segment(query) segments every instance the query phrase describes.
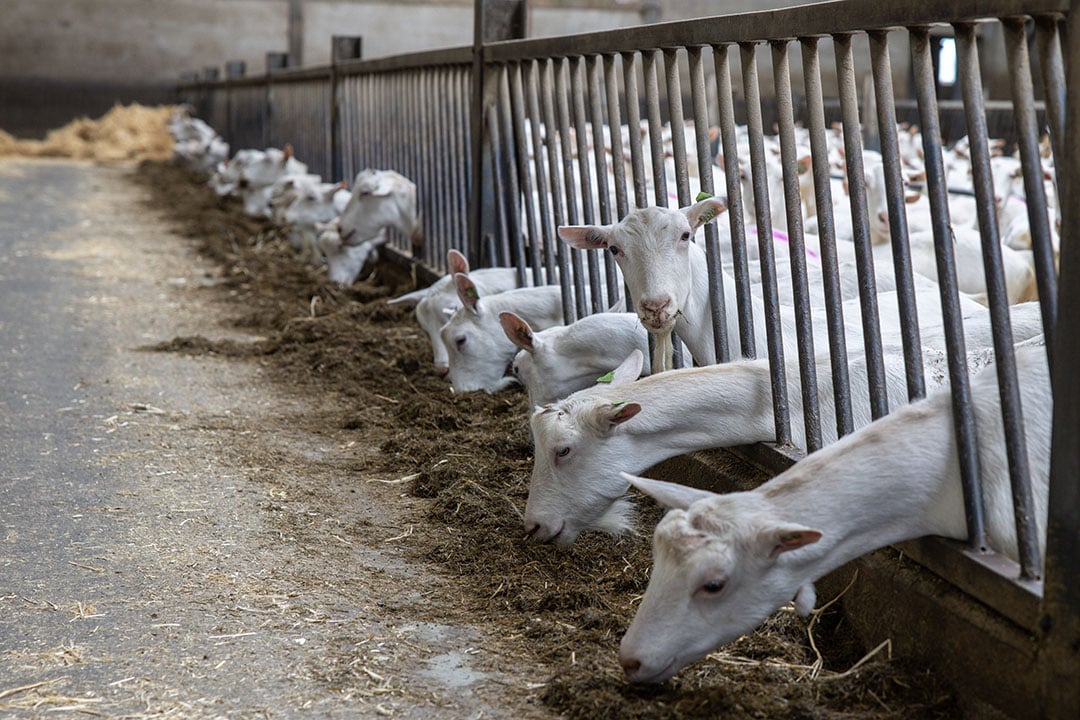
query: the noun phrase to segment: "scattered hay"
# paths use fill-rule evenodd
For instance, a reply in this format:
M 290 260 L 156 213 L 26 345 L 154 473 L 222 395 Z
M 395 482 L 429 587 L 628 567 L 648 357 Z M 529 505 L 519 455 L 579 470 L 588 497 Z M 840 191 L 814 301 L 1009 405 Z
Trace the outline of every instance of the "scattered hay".
M 148 107 L 137 104 L 124 106 L 117 104 L 99 119 L 79 118 L 60 128 L 49 131 L 44 140 L 20 140 L 0 129 L 0 156 L 11 155 L 45 157 L 59 157 L 110 162 L 147 159 L 165 160 L 171 157 L 174 143 L 166 125 L 173 108 L 169 106 Z
M 156 207 L 170 209 L 203 254 L 222 264 L 221 280 L 202 290 L 243 311 L 236 325 L 265 336 L 273 352 L 258 354 L 270 377 L 323 399 L 318 412 L 305 419 L 311 431 L 346 430 L 358 446 L 372 449 L 351 462 L 356 482 L 381 478 L 429 501 L 423 521 L 385 530 L 379 537 L 416 558 L 437 563 L 462 581 L 462 600 L 473 623 L 479 618 L 503 638 L 503 654 L 523 658 L 536 669 L 537 684 L 505 691 L 539 696 L 552 712 L 567 718 L 946 718 L 956 716 L 955 701 L 931 676 L 858 646 L 841 622 L 843 615 L 832 605 L 815 616 L 811 645 L 806 621 L 789 612 L 775 614 L 762 628 L 687 669 L 659 688 L 627 685 L 615 657 L 618 643 L 646 586 L 651 557 L 648 534 L 618 538 L 587 533 L 567 549 L 525 542 L 522 518 L 532 462 L 524 393 L 451 395 L 445 381 L 430 372 L 430 348 L 407 311 L 383 302 L 406 288 L 391 275 L 343 289 L 328 285 L 324 271 L 300 264 L 270 226 L 241 217 L 234 202 L 218 200 L 181 168 L 146 162 L 138 170 L 139 180 L 157 194 Z M 343 646 L 340 659 L 323 668 L 328 685 L 376 694 L 393 691 L 368 673 L 363 656 Z M 222 354 L 222 344 L 180 338 L 155 349 Z M 424 605 L 415 612 L 450 625 L 460 610 Z M 661 512 L 649 504 L 641 509 L 641 527 L 654 525 Z

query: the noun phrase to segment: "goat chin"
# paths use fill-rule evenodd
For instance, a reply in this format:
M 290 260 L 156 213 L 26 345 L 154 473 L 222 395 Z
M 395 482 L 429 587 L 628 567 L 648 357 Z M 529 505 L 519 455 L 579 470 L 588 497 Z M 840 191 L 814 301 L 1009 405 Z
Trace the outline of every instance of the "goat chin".
M 629 498 L 620 498 L 610 505 L 603 515 L 595 522 L 591 524 L 591 528 L 614 535 L 634 534 L 633 524 L 635 515 L 635 507 Z
M 670 329 L 655 335 L 655 347 L 651 365 L 654 369 L 653 372 L 660 372 L 672 369 L 673 361 L 673 353 L 672 330 Z

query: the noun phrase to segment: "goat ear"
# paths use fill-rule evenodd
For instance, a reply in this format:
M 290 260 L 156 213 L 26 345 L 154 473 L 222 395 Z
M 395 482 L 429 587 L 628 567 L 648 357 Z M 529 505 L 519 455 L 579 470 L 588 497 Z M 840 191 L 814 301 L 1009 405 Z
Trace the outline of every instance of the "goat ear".
M 455 274 L 459 273 L 468 274 L 470 270 L 469 264 L 467 259 L 462 253 L 455 249 L 449 249 L 447 256 L 447 261 L 450 273 Z
M 283 157 L 282 164 L 284 165 L 293 155 L 293 148 L 290 144 L 286 144 L 283 149 Z
M 614 239 L 611 226 L 581 225 L 583 226 L 559 226 L 558 235 L 565 243 L 574 248 L 581 249 L 600 249 L 608 247 Z
M 636 416 L 642 409 L 640 404 L 633 402 L 617 402 L 605 407 L 600 407 L 601 419 L 601 424 L 606 425 L 608 429 L 612 429 Z
M 422 288 L 402 295 L 387 301 L 388 305 L 404 305 L 410 307 L 416 304 L 425 297 L 426 297 L 430 290 L 429 288 Z
M 500 312 L 499 317 L 500 323 L 508 339 L 521 349 L 531 353 L 536 349 L 535 338 L 532 329 L 524 319 L 512 312 Z
M 692 229 L 696 230 L 703 225 L 715 219 L 718 215 L 726 210 L 726 198 L 720 197 L 709 197 L 698 201 L 694 205 L 682 209 L 688 220 Z
M 454 278 L 458 296 L 464 306 L 474 313 L 478 313 L 478 306 L 479 294 L 474 283 L 467 275 L 460 273 L 454 275 Z
M 612 373 L 611 385 L 614 386 L 628 384 L 633 382 L 639 378 L 643 369 L 644 359 L 642 352 L 638 349 L 634 349 L 630 354 Z
M 651 497 L 661 505 L 670 509 L 686 509 L 697 501 L 715 497 L 714 493 L 683 485 L 636 476 L 622 472 L 621 477 L 643 493 Z
M 774 527 L 762 533 L 762 540 L 770 557 L 775 557 L 782 553 L 800 548 L 817 542 L 822 536 L 822 532 L 802 526 L 790 525 Z

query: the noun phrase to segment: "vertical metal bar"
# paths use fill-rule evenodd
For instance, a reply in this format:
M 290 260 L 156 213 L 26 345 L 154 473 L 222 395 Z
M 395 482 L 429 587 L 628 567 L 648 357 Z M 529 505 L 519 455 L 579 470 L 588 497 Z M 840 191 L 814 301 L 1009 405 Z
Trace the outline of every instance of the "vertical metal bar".
M 765 329 L 770 367 L 776 440 L 777 444 L 791 444 L 791 434 L 782 327 L 780 314 L 768 191 L 768 182 L 764 152 L 761 103 L 756 60 L 756 44 L 741 42 L 740 47 L 744 93 L 747 109 L 747 123 L 756 217 L 757 232 L 766 328 Z
M 1065 105 L 1066 101 L 1065 74 L 1063 65 L 1060 35 L 1058 28 L 1059 18 L 1052 16 L 1035 17 L 1036 40 L 1042 77 L 1047 117 L 1050 127 L 1050 132 L 1055 168 L 1061 167 L 1067 162 L 1064 152 Z M 1061 210 L 1059 184 L 1058 191 L 1058 218 Z
M 409 114 L 409 106 L 412 100 L 409 93 L 410 89 L 401 73 L 388 74 L 384 77 L 383 86 L 384 98 L 389 102 L 393 103 L 384 146 L 384 162 L 379 165 L 379 169 L 386 168 L 395 169 L 403 174 L 415 179 L 410 169 L 406 164 L 406 159 L 402 151 L 403 145 L 401 138 L 402 126 Z M 393 231 L 390 231 L 392 239 L 396 243 L 396 237 Z M 396 97 L 396 102 L 390 99 Z
M 735 281 L 741 353 L 744 358 L 755 358 L 757 354 L 748 260 L 746 245 L 737 138 L 734 115 L 734 99 L 731 80 L 728 45 L 713 46 L 714 72 L 716 79 L 722 154 L 725 176 Z
M 987 544 L 978 455 L 975 435 L 973 407 L 966 362 L 966 350 L 960 313 L 942 157 L 929 138 L 940 138 L 938 115 L 929 33 L 926 27 L 910 28 L 916 92 L 922 129 L 928 196 L 930 203 L 946 342 L 951 395 L 953 399 L 953 414 L 960 466 L 969 544 L 974 548 L 984 550 Z M 966 78 L 964 84 L 979 82 L 978 78 Z
M 538 286 L 543 284 L 538 244 L 540 240 L 540 231 L 537 222 L 538 218 L 534 200 L 534 191 L 529 160 L 528 139 L 524 125 L 524 93 L 519 62 L 507 68 L 510 82 L 510 94 L 517 161 L 517 170 L 526 219 L 524 226 L 528 228 L 529 242 L 527 253 L 520 261 L 528 263 L 532 271 L 532 284 Z
M 622 53 L 623 71 L 627 113 L 628 128 L 635 207 L 642 208 L 648 205 L 647 179 L 645 173 L 641 131 L 640 98 L 637 80 L 637 65 L 635 52 Z
M 876 284 L 868 220 L 868 214 L 858 105 L 850 33 L 833 36 L 840 95 L 846 165 L 850 197 L 863 330 L 864 351 L 866 357 L 871 410 L 872 417 L 876 419 L 887 414 L 888 408 L 879 316 L 876 298 Z
M 584 58 L 589 100 L 589 121 L 592 127 L 592 140 L 597 194 L 596 198 L 598 212 L 597 221 L 602 224 L 612 223 L 609 187 L 607 182 L 606 139 L 604 135 L 605 122 L 603 112 L 603 94 L 600 81 L 600 55 L 589 55 Z
M 1039 149 L 1039 138 L 1024 18 L 1006 18 L 1001 21 L 1004 26 L 1014 112 L 1013 116 L 1017 133 L 1031 238 L 1048 358 L 1052 363 L 1054 356 L 1053 348 L 1056 338 L 1057 294 L 1056 264 L 1054 257 Z
M 608 114 L 611 140 L 612 168 L 615 190 L 615 219 L 622 219 L 629 211 L 629 204 L 626 186 L 626 167 L 621 128 L 622 124 L 619 94 L 618 80 L 615 71 L 616 54 L 604 55 L 604 67 Z
M 605 125 L 602 105 L 604 94 L 601 85 L 601 63 L 599 55 L 589 55 L 586 59 L 590 104 L 590 119 L 592 126 L 593 152 L 595 163 L 596 188 L 600 223 L 607 224 L 612 222 L 609 187 L 609 173 L 606 159 L 607 145 L 604 134 L 605 127 L 611 128 Z M 601 310 L 611 306 L 619 299 L 618 276 L 617 267 L 610 253 L 604 253 L 604 275 L 607 292 Z M 617 124 L 613 130 L 618 131 Z
M 1074 331 L 1080 324 L 1080 245 L 1077 241 L 1080 216 L 1080 144 L 1076 131 L 1080 126 L 1080 94 L 1075 89 L 1080 70 L 1080 0 L 1071 0 L 1067 24 L 1067 78 L 1072 85 L 1067 97 L 1064 127 L 1072 130 L 1062 134 L 1062 163 L 1057 165 L 1063 212 L 1061 247 L 1058 321 L 1061 329 L 1071 330 L 1059 333 L 1052 382 L 1054 390 L 1052 447 L 1049 491 L 1045 577 L 1041 612 L 1039 653 L 1043 700 L 1034 711 L 1040 717 L 1072 717 L 1080 703 L 1080 655 L 1076 652 L 1080 642 L 1080 565 L 1080 485 L 1080 445 L 1075 441 L 1080 434 L 1080 375 L 1075 370 L 1074 359 L 1080 355 L 1080 334 Z
M 418 123 L 415 127 L 406 122 L 402 131 L 403 144 L 402 151 L 412 162 L 411 178 L 417 183 L 418 204 L 427 220 L 436 221 L 432 214 L 435 186 L 432 180 L 435 169 L 430 161 L 434 147 L 433 128 L 431 117 L 433 104 L 428 93 L 429 75 L 424 69 L 418 69 L 408 73 L 412 83 L 414 117 Z M 403 248 L 409 248 L 409 238 L 402 237 L 400 242 Z M 415 257 L 422 253 L 422 248 L 412 248 Z M 433 229 L 437 232 L 437 225 Z
M 533 161 L 539 205 L 541 236 L 544 258 L 543 268 L 537 263 L 534 267 L 534 285 L 539 286 L 543 284 L 542 270 L 546 267 L 550 281 L 554 281 L 554 249 L 557 242 L 552 226 L 551 196 L 548 187 L 545 165 L 544 144 L 537 82 L 538 64 L 536 60 L 525 61 L 524 65 L 527 111 L 530 121 Z M 549 133 L 553 128 L 545 128 Z
M 702 192 L 712 195 L 715 191 L 713 181 L 713 165 L 709 134 L 705 74 L 702 62 L 702 47 L 687 47 L 690 76 L 692 103 L 700 187 Z M 715 223 L 706 223 L 704 230 L 709 287 L 711 319 L 714 336 L 714 350 L 718 362 L 729 362 L 728 335 L 724 275 L 721 265 L 718 231 Z
M 434 119 L 435 110 L 433 80 L 433 74 L 428 69 L 419 69 L 414 72 L 417 115 L 420 121 L 420 126 L 414 129 L 410 128 L 406 130 L 407 136 L 412 135 L 406 142 L 412 150 L 410 154 L 416 163 L 415 171 L 421 180 L 417 182 L 418 205 L 429 234 L 439 235 L 440 229 L 437 211 L 439 186 L 434 159 L 435 149 L 439 146 Z M 414 259 L 423 259 L 425 255 L 425 248 L 421 243 L 411 246 Z M 403 247 L 410 244 L 409 238 L 402 238 Z
M 421 217 L 426 259 L 429 265 L 436 266 L 445 258 L 445 244 L 451 232 L 449 227 L 450 215 L 449 210 L 452 195 L 451 174 L 448 165 L 448 151 L 451 141 L 448 123 L 450 111 L 449 76 L 449 68 L 436 68 L 431 71 L 433 99 L 431 114 L 435 125 L 435 146 L 431 149 L 432 161 L 434 169 L 436 214 L 439 222 L 439 232 L 434 234 L 426 230 L 426 224 Z
M 657 49 L 642 52 L 646 101 L 655 203 L 661 207 L 669 207 L 669 198 L 666 181 L 665 150 L 663 142 L 663 126 L 660 108 L 660 94 L 657 65 L 661 62 L 663 52 Z M 671 337 L 673 351 L 672 368 L 679 368 L 683 366 L 681 346 L 677 333 L 673 331 Z M 650 351 L 652 351 L 652 338 L 650 334 Z
M 776 100 L 786 214 L 788 227 L 787 231 L 795 307 L 796 335 L 803 407 L 803 416 L 807 451 L 811 453 L 822 447 L 820 410 L 817 388 L 816 363 L 804 237 L 801 199 L 797 166 L 797 155 L 789 58 L 789 40 L 771 42 L 775 98 Z
M 578 162 L 581 181 L 581 198 L 584 224 L 592 224 L 596 222 L 592 175 L 588 154 L 589 136 L 585 108 L 585 93 L 586 89 L 585 70 L 585 62 L 583 56 L 575 56 L 570 60 L 571 76 L 571 89 L 573 100 L 573 113 Z M 603 311 L 603 298 L 600 283 L 600 273 L 598 251 L 594 250 L 583 251 L 587 262 L 590 306 L 593 313 Z
M 407 145 L 405 134 L 407 127 L 423 120 L 417 116 L 415 105 L 415 95 L 411 76 L 407 73 L 395 73 L 388 76 L 388 95 L 401 98 L 394 106 L 394 120 L 391 126 L 390 140 L 391 140 L 389 164 L 381 167 L 397 170 L 414 181 L 419 179 L 416 174 L 411 154 L 406 151 Z M 394 245 L 402 248 L 400 237 L 396 230 L 389 230 Z M 422 192 L 423 182 L 417 182 L 418 192 Z
M 495 223 L 491 231 L 497 232 L 498 242 L 486 227 L 483 240 L 485 246 L 484 250 L 492 266 L 509 267 L 511 262 L 508 244 L 508 239 L 512 231 L 504 192 L 498 191 L 492 194 L 492 207 Z M 499 116 L 499 101 L 487 106 L 488 123 L 489 127 L 488 134 L 490 145 L 491 179 L 496 188 L 504 188 L 504 168 L 508 164 L 505 158 L 505 147 L 502 141 L 502 131 Z M 520 272 L 517 277 L 518 285 L 523 284 Z
M 896 281 L 899 315 L 909 401 L 924 397 L 926 393 L 923 371 L 921 345 L 911 260 L 903 181 L 901 173 L 891 67 L 888 48 L 888 30 L 870 31 L 869 36 L 878 126 L 879 148 L 882 157 L 894 269 Z
M 553 85 L 553 74 L 555 70 L 555 62 L 551 60 L 544 60 L 540 80 L 541 102 L 546 138 L 547 165 L 550 175 L 552 208 L 556 227 L 567 223 L 567 218 L 560 172 L 560 135 L 556 121 Z M 564 322 L 569 324 L 576 318 L 573 292 L 568 281 L 571 275 L 570 264 L 571 247 L 559 241 L 555 247 L 564 318 Z M 549 267 L 549 282 L 555 282 L 555 278 Z
M 672 150 L 678 207 L 689 207 L 693 201 L 690 196 L 686 152 L 685 127 L 681 86 L 679 74 L 678 53 L 677 48 L 668 48 L 663 51 L 665 69 L 669 115 L 669 123 L 672 139 Z
M 468 70 L 459 69 L 455 72 L 456 80 L 454 91 L 455 109 L 455 123 L 457 143 L 454 157 L 460 159 L 461 164 L 455 163 L 456 179 L 457 223 L 453 246 L 468 255 L 468 218 L 469 198 L 471 194 L 471 137 L 469 133 L 470 120 L 468 99 L 470 95 L 469 78 Z
M 650 145 L 652 178 L 655 204 L 661 207 L 668 207 L 668 198 L 664 158 L 665 152 L 662 135 L 662 120 L 660 110 L 658 76 L 656 67 L 662 56 L 662 51 L 658 50 L 642 51 L 647 116 Z
M 981 237 L 982 253 L 992 328 L 1006 448 L 1010 477 L 1022 578 L 1036 578 L 1040 576 L 1041 561 L 1036 534 L 1034 502 L 1030 484 L 1030 475 L 1007 294 L 995 208 L 981 79 L 974 24 L 955 24 L 961 85 L 968 128 L 969 146 Z
M 570 133 L 570 111 L 568 81 L 567 77 L 569 61 L 564 57 L 556 61 L 554 80 L 554 89 L 558 118 L 558 125 L 567 213 L 567 219 L 570 224 L 579 223 L 577 182 L 573 162 L 574 145 Z M 582 251 L 564 246 L 569 255 L 572 275 L 572 286 L 575 290 L 575 312 L 571 317 L 575 319 L 587 315 L 586 299 L 583 290 L 585 281 L 582 264 Z M 567 275 L 563 275 L 561 281 L 565 286 L 568 282 Z M 563 317 L 566 324 L 574 321 L 569 317 Z
M 527 285 L 527 272 L 523 234 L 525 225 L 521 217 L 521 187 L 518 173 L 519 161 L 517 156 L 512 104 L 509 81 L 511 70 L 506 64 L 499 66 L 498 77 L 498 86 L 502 144 L 505 162 L 503 170 L 505 185 L 497 186 L 496 191 L 501 196 L 509 222 L 508 235 L 504 240 L 507 262 L 513 264 L 517 272 L 517 281 L 519 286 Z
M 818 225 L 826 319 L 829 342 L 837 437 L 841 437 L 853 431 L 853 417 L 845 329 L 836 245 L 827 139 L 825 133 L 824 105 L 821 81 L 820 58 L 817 38 L 801 38 L 803 70 L 807 106 L 808 126 Z
M 445 236 L 433 240 L 425 228 L 424 232 L 427 242 L 429 263 L 438 270 L 445 272 L 447 251 L 457 243 L 458 233 L 457 194 L 459 190 L 458 176 L 462 151 L 458 149 L 459 129 L 456 123 L 455 69 L 447 68 L 441 90 L 444 96 L 442 107 L 443 138 L 441 146 L 436 149 L 442 171 L 441 175 L 444 188 L 444 218 Z

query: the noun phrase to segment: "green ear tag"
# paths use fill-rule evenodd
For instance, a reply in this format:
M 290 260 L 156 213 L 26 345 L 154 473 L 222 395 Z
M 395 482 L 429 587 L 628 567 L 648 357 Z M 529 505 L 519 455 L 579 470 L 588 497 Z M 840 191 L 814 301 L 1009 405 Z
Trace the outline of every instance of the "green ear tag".
M 479 296 L 477 290 L 473 287 L 468 287 L 465 292 L 466 296 L 474 300 L 478 300 Z
M 698 202 L 713 197 L 713 195 L 706 192 L 702 191 L 697 194 L 695 201 Z
M 517 334 L 520 340 L 525 341 L 530 338 L 530 332 L 524 328 L 517 328 Z
M 609 383 L 613 382 L 614 376 L 614 371 L 611 371 L 606 374 L 598 378 L 596 382 L 599 383 Z
M 618 401 L 611 404 L 612 409 L 616 409 L 630 401 L 622 400 L 624 401 Z

